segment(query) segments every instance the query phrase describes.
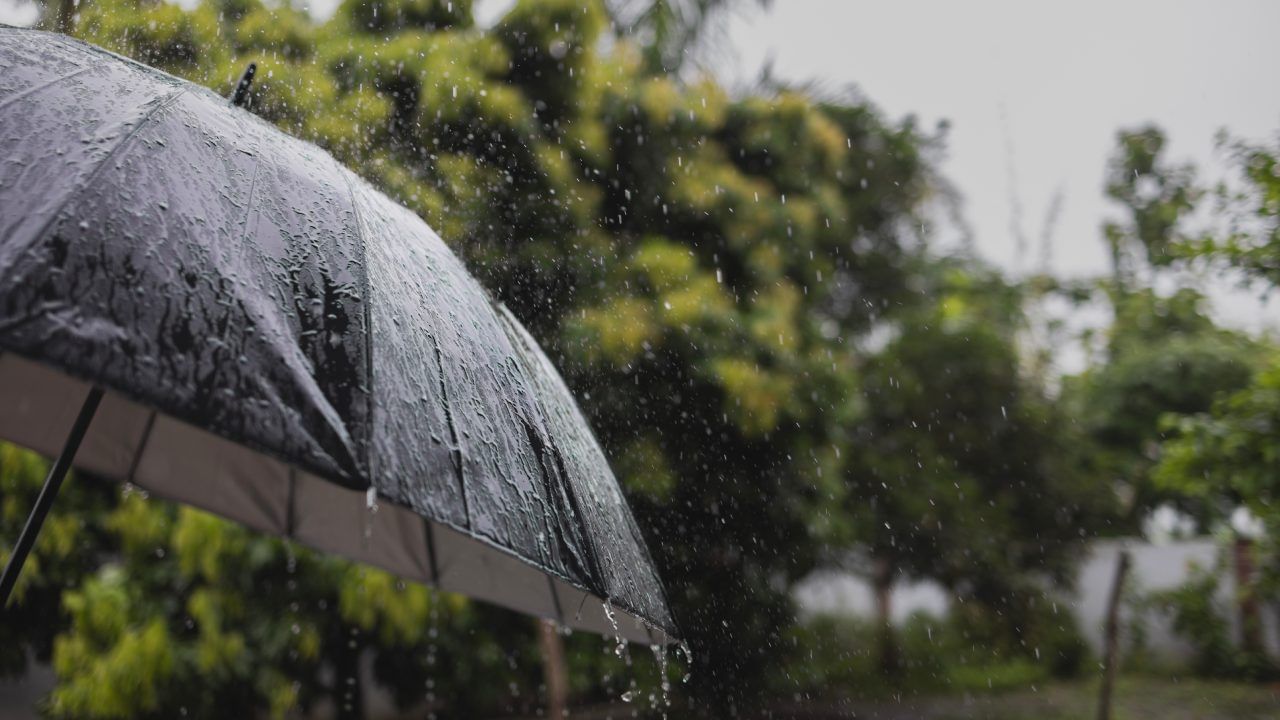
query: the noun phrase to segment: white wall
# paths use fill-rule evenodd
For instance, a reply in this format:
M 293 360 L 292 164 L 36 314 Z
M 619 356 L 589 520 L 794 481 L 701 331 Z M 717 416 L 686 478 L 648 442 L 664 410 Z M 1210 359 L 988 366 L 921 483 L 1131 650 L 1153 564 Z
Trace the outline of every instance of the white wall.
M 1128 584 L 1130 591 L 1143 593 L 1175 587 L 1187 582 L 1193 563 L 1210 570 L 1214 568 L 1221 548 L 1214 540 L 1208 538 L 1155 544 L 1136 539 L 1098 541 L 1092 545 L 1080 569 L 1075 593 L 1061 599 L 1062 604 L 1071 610 L 1086 641 L 1095 652 L 1100 651 L 1106 606 L 1120 549 L 1127 548 L 1133 559 Z M 822 570 L 812 574 L 798 585 L 794 594 L 803 616 L 822 614 L 869 616 L 874 612 L 874 600 L 869 584 L 859 576 L 840 570 Z M 892 600 L 892 619 L 900 625 L 916 611 L 941 616 L 947 612 L 951 599 L 942 587 L 932 582 L 909 582 L 896 585 Z M 1153 654 L 1187 658 L 1193 649 L 1186 641 L 1174 634 L 1167 619 L 1147 616 L 1145 645 Z M 1232 622 L 1232 637 L 1236 631 L 1235 585 L 1231 566 L 1222 566 L 1217 600 Z M 1266 644 L 1273 653 L 1280 654 L 1275 614 L 1272 608 L 1263 607 Z

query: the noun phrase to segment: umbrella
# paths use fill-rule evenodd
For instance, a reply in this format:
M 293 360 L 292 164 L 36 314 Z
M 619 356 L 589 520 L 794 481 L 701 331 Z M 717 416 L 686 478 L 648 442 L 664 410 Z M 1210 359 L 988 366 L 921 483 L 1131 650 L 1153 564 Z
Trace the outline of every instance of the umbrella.
M 68 466 L 72 465 L 400 575 L 575 627 L 646 643 L 669 643 L 677 636 L 659 576 L 606 459 L 556 369 L 510 312 L 493 302 L 429 226 L 312 145 L 291 137 L 206 89 L 89 45 L 50 33 L 0 26 L 0 437 L 58 458 L 5 572 L 3 601 Z

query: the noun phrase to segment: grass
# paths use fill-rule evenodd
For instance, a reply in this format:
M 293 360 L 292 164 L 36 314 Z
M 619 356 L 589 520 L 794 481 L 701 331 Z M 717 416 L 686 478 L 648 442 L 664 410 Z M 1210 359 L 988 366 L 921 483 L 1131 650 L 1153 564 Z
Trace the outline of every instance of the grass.
M 871 720 L 904 720 L 909 717 L 930 720 L 1080 720 L 1096 718 L 1097 686 L 1096 682 L 1052 682 L 1024 690 L 870 702 L 849 701 L 825 708 L 796 706 L 783 709 L 772 717 L 796 720 L 824 720 L 838 718 L 855 718 Z M 1118 681 L 1113 697 L 1113 720 L 1258 720 L 1280 717 L 1280 687 L 1263 685 L 1149 676 L 1127 676 Z

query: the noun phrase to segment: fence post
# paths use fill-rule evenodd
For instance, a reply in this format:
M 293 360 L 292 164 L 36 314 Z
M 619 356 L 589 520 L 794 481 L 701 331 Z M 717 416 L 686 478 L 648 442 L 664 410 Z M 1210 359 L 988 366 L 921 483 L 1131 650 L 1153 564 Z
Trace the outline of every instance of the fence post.
M 547 716 L 558 720 L 567 716 L 567 703 L 569 690 L 568 681 L 568 673 L 562 639 L 555 622 L 550 620 L 537 620 L 539 632 L 539 641 L 543 663 L 544 680 L 546 684 Z
M 1240 619 L 1240 646 L 1246 653 L 1260 655 L 1266 652 L 1261 638 L 1262 627 L 1261 610 L 1254 582 L 1254 542 L 1244 535 L 1237 534 L 1233 546 L 1233 553 L 1237 600 Z
M 1097 720 L 1111 720 L 1111 700 L 1115 673 L 1118 660 L 1119 608 L 1123 592 L 1123 587 L 1131 562 L 1128 550 L 1121 550 L 1118 557 L 1115 575 L 1108 603 L 1104 633 L 1104 652 L 1101 684 Z

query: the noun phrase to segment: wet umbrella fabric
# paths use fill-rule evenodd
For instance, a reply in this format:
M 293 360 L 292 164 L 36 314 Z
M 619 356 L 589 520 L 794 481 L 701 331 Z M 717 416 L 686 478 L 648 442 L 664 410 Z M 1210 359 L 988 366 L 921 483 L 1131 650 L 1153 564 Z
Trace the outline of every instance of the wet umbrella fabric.
M 77 41 L 38 31 L 0 27 L 0 438 L 56 455 L 93 387 L 104 394 L 74 461 L 78 467 L 422 582 L 607 635 L 616 632 L 602 601 L 608 597 L 621 635 L 638 642 L 669 642 L 676 634 L 656 571 L 607 461 L 554 367 L 513 316 L 490 299 L 431 229 L 317 148 L 289 136 L 205 89 Z

